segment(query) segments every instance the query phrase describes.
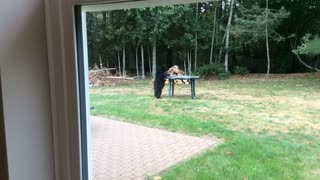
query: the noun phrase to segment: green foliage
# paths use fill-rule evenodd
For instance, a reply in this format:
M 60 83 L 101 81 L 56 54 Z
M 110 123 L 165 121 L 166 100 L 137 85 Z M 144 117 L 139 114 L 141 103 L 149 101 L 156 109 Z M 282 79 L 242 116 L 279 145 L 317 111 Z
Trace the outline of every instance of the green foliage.
M 308 55 L 312 55 L 310 56 L 316 55 L 320 55 L 320 38 L 316 35 L 317 36 L 313 36 L 310 34 L 306 34 L 306 35 L 302 37 L 302 41 L 300 46 L 297 47 L 297 49 L 293 50 L 294 53 Z
M 316 38 L 310 41 L 308 45 L 308 49 L 309 53 L 315 55 L 319 55 L 320 53 L 320 41 L 319 37 Z
M 241 37 L 245 43 L 257 42 L 261 39 L 265 39 L 265 31 L 266 21 L 265 17 L 267 11 L 262 7 L 258 6 L 258 4 L 255 4 L 249 8 L 246 8 L 240 5 L 239 12 L 239 16 L 236 17 L 235 21 L 236 23 L 234 29 L 236 35 Z M 282 21 L 289 17 L 290 13 L 282 7 L 278 10 L 273 9 L 269 9 L 268 14 L 268 27 L 269 37 L 277 42 L 283 41 L 285 38 L 280 35 L 280 34 L 276 32 L 276 28 L 280 25 Z
M 246 67 L 237 65 L 238 66 L 235 66 L 233 71 L 235 75 L 236 74 L 243 76 L 249 74 L 250 72 Z
M 226 73 L 223 66 L 219 64 L 208 64 L 210 65 L 205 65 L 199 68 L 198 69 L 196 73 L 202 77 L 203 78 L 208 78 L 212 76 L 216 76 L 219 80 L 223 80 L 228 78 L 230 77 L 230 73 Z
M 218 77 L 220 80 L 224 80 L 229 78 L 231 74 L 228 72 L 224 72 L 220 74 L 219 73 Z
M 213 57 L 216 63 L 220 63 L 225 52 L 229 51 L 232 56 L 244 57 L 245 61 L 240 62 L 250 68 L 254 67 L 251 72 L 261 72 L 262 66 L 264 67 L 265 53 L 265 25 L 268 24 L 268 32 L 270 40 L 271 64 L 272 72 L 289 72 L 298 72 L 302 67 L 292 59 L 292 49 L 297 49 L 297 42 L 304 42 L 303 36 L 308 33 L 313 34 L 319 34 L 320 24 L 320 5 L 319 1 L 313 0 L 298 0 L 282 1 L 278 0 L 269 2 L 268 23 L 265 19 L 266 9 L 265 10 L 266 0 L 250 1 L 237 1 L 235 8 L 234 20 L 231 28 L 230 47 L 225 50 L 223 38 L 226 30 L 227 19 L 230 7 L 230 1 L 219 1 L 198 3 L 198 16 L 197 20 L 195 14 L 197 5 L 195 3 L 169 6 L 120 10 L 87 13 L 87 21 L 89 64 L 99 63 L 100 56 L 105 65 L 107 61 L 113 66 L 117 61 L 117 54 L 125 47 L 128 67 L 135 68 L 131 65 L 134 61 L 133 53 L 136 46 L 143 45 L 146 50 L 145 58 L 152 45 L 152 41 L 156 36 L 157 42 L 157 55 L 160 63 L 166 63 L 171 65 L 176 64 L 182 67 L 188 51 L 194 56 L 194 52 L 196 40 L 198 44 L 198 64 L 207 64 L 211 46 L 213 47 Z M 319 54 L 320 40 L 314 37 L 310 37 L 309 42 L 298 48 L 299 53 L 306 53 L 311 56 L 305 61 L 312 61 L 313 55 Z M 273 59 L 281 56 L 280 62 Z M 214 35 L 213 44 L 211 40 Z M 287 61 L 294 62 L 288 64 Z M 233 64 L 236 62 L 229 62 Z

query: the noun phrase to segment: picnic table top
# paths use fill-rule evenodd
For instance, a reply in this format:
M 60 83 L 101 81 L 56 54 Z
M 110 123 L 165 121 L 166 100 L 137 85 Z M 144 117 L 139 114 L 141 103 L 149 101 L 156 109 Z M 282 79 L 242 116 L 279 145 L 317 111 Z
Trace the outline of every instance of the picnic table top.
M 179 79 L 185 80 L 192 79 L 199 79 L 199 76 L 167 76 L 167 79 L 172 79 L 170 80 Z

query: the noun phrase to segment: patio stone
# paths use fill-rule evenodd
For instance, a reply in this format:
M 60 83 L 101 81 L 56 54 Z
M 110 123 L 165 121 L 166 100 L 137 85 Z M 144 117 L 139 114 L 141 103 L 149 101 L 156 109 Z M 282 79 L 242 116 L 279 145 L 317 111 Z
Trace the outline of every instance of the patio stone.
M 213 139 L 206 139 L 157 129 L 149 128 L 125 122 L 92 116 L 91 119 L 91 129 L 93 169 L 93 174 L 94 180 L 116 180 L 129 179 L 133 180 L 144 179 L 149 176 L 155 176 L 170 167 L 178 163 L 202 152 L 207 149 L 217 145 L 217 141 Z

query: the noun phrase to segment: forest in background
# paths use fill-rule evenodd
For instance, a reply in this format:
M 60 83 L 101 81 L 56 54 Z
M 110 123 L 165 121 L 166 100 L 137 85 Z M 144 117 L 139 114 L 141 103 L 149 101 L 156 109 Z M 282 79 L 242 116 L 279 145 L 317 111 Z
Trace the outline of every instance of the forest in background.
M 244 1 L 238 0 L 222 0 L 216 1 L 172 6 L 131 9 L 87 13 L 87 22 L 89 65 L 91 69 L 96 63 L 98 67 L 102 63 L 104 67 L 116 68 L 118 75 L 127 75 L 144 77 L 148 75 L 154 75 L 157 66 L 165 64 L 169 67 L 176 64 L 189 75 L 200 67 L 210 64 L 221 64 L 226 72 L 233 72 L 235 67 L 244 67 L 252 73 L 275 73 L 290 73 L 318 71 L 320 66 L 319 57 L 320 45 L 318 35 L 320 31 L 320 0 L 248 0 Z

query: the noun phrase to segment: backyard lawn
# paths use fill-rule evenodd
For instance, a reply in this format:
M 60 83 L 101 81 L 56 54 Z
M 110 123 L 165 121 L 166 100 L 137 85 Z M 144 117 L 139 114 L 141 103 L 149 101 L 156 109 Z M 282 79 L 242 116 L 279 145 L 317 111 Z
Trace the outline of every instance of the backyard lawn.
M 307 76 L 276 76 L 269 80 L 256 76 L 249 76 L 248 78 L 236 77 L 227 80 L 215 81 L 206 81 L 202 80 L 196 81 L 196 99 L 190 99 L 190 87 L 186 85 L 175 85 L 175 96 L 172 98 L 167 96 L 167 86 L 165 86 L 161 99 L 154 99 L 153 94 L 153 88 L 151 80 L 136 80 L 129 83 L 116 86 L 96 88 L 90 89 L 91 105 L 95 107 L 91 115 L 101 116 L 167 130 L 209 138 L 218 137 L 222 143 L 216 148 L 208 151 L 192 159 L 179 164 L 160 174 L 163 179 L 179 179 L 183 180 L 196 179 L 300 179 L 319 179 L 320 175 L 320 77 L 315 75 Z

